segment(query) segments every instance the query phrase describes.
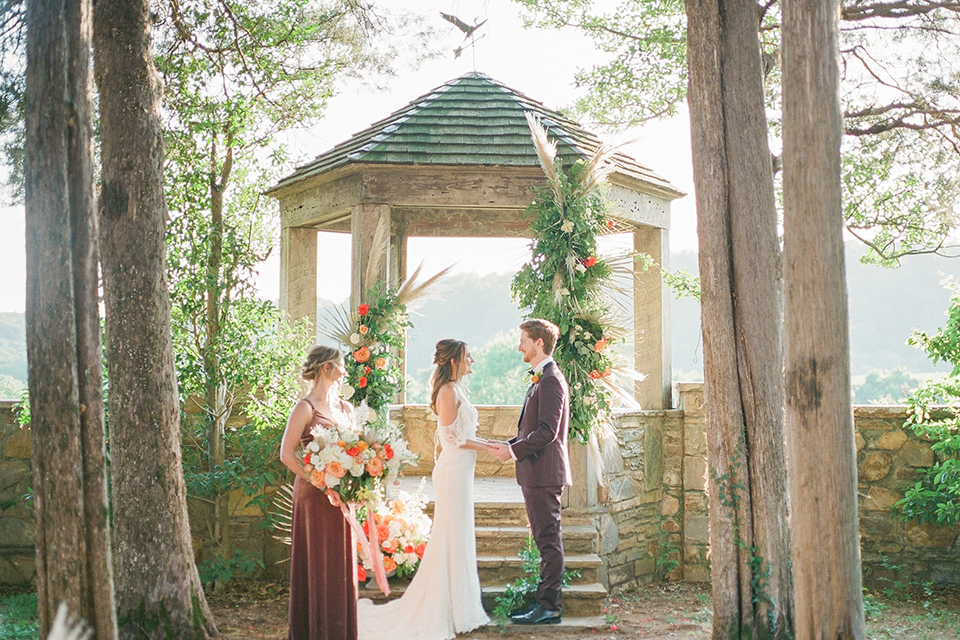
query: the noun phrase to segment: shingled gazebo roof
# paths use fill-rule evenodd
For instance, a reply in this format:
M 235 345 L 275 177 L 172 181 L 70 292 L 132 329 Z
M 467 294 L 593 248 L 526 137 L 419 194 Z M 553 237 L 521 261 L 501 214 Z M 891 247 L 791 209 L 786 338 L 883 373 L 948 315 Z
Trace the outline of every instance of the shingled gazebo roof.
M 535 167 L 539 164 L 524 113 L 529 110 L 539 117 L 553 139 L 558 140 L 558 153 L 566 165 L 592 155 L 602 143 L 597 137 L 561 114 L 481 73 L 471 72 L 436 88 L 301 167 L 274 186 L 268 194 L 300 181 L 351 164 Z M 671 198 L 684 195 L 665 179 L 626 155 L 617 153 L 615 157 L 617 167 L 615 173 L 640 182 Z

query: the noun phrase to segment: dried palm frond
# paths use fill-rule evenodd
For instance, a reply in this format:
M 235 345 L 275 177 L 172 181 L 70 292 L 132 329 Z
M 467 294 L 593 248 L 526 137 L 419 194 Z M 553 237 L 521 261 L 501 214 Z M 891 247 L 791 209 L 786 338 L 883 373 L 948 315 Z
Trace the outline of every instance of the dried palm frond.
M 271 514 L 275 520 L 275 527 L 279 533 L 272 536 L 283 544 L 291 545 L 293 502 L 293 486 L 289 484 L 285 484 L 278 487 L 273 500 Z
M 571 310 L 574 316 L 587 322 L 605 327 L 606 334 L 620 338 L 628 336 L 631 332 L 629 328 L 624 322 L 625 318 L 618 314 L 613 307 L 607 307 L 604 312 L 592 311 L 584 308 L 579 304 L 575 302 L 571 304 Z
M 564 199 L 562 185 L 556 170 L 557 142 L 549 140 L 546 128 L 542 124 L 539 118 L 527 110 L 525 114 L 540 164 L 546 176 L 557 205 L 561 207 Z
M 351 344 L 351 336 L 357 323 L 358 314 L 349 311 L 345 305 L 339 305 L 323 312 L 325 323 L 321 326 L 320 331 L 322 334 L 342 344 L 351 348 L 357 348 L 370 342 L 365 337 L 361 336 L 361 342 L 357 344 Z
M 423 268 L 423 263 L 421 262 L 412 274 L 401 285 L 397 293 L 397 299 L 400 304 L 408 308 L 428 298 L 435 292 L 437 282 L 450 273 L 454 265 L 450 265 L 422 282 L 417 282 Z
M 559 305 L 562 301 L 564 296 L 563 294 L 565 282 L 562 271 L 557 270 L 555 273 L 551 286 L 556 304 Z
M 58 607 L 50 632 L 48 636 L 48 640 L 87 640 L 93 637 L 93 630 L 89 628 L 85 621 L 81 619 L 74 619 L 69 613 L 66 603 L 61 602 Z
M 386 259 L 389 243 L 389 218 L 385 216 L 381 216 L 377 224 L 372 240 L 369 254 L 367 258 L 367 266 L 364 283 L 369 286 L 381 279 L 384 274 L 386 265 Z

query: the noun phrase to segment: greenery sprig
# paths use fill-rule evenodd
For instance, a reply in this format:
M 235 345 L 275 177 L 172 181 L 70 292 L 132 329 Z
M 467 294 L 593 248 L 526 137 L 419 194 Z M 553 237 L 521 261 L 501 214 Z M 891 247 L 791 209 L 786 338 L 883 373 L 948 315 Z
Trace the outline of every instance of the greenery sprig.
M 611 150 L 602 148 L 588 161 L 579 160 L 565 171 L 556 153 L 556 144 L 548 141 L 546 131 L 538 121 L 528 114 L 528 120 L 541 165 L 548 179 L 548 187 L 539 192 L 527 210 L 534 239 L 531 260 L 518 272 L 511 285 L 514 300 L 526 310 L 525 315 L 549 320 L 558 326 L 560 334 L 554 355 L 570 386 L 571 404 L 570 434 L 581 442 L 587 442 L 591 434 L 606 423 L 614 395 L 625 397 L 631 395 L 615 385 L 611 377 L 616 373 L 626 373 L 627 369 L 616 364 L 611 345 L 624 342 L 627 332 L 615 314 L 616 306 L 606 292 L 612 288 L 614 272 L 632 266 L 632 256 L 627 260 L 606 259 L 598 255 L 597 236 L 617 226 L 599 189 L 612 169 Z

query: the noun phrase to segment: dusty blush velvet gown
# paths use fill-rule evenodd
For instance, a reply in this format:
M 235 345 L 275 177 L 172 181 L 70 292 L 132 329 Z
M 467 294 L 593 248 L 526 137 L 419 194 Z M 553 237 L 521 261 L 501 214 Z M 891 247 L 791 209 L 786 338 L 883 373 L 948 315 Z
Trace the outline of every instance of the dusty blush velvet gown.
M 357 640 L 357 626 L 356 545 L 352 531 L 339 509 L 331 504 L 325 494 L 300 476 L 294 482 L 290 582 L 289 640 Z M 305 427 L 301 437 L 301 444 L 305 445 L 312 441 L 310 430 L 316 425 L 333 426 L 333 422 L 314 408 L 309 401 L 305 400 L 313 410 L 313 418 Z

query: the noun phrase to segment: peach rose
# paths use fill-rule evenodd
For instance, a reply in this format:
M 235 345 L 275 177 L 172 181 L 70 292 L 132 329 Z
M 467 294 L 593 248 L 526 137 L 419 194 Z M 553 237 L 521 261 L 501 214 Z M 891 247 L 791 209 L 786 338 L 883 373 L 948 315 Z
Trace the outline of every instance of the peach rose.
M 319 489 L 324 489 L 326 486 L 323 472 L 313 469 L 310 473 L 310 483 L 315 487 Z
M 359 363 L 363 363 L 368 361 L 370 359 L 371 355 L 370 349 L 365 346 L 356 350 L 353 354 L 355 361 Z
M 346 469 L 344 468 L 342 464 L 336 461 L 331 461 L 333 462 L 328 463 L 325 469 L 325 472 L 337 478 L 343 478 L 346 473 Z
M 399 544 L 397 540 L 393 539 L 388 539 L 381 544 L 382 549 L 387 553 L 392 554 L 399 548 Z
M 375 362 L 376 368 L 381 369 L 385 367 L 386 365 L 386 359 L 382 357 L 378 357 Z
M 376 457 L 368 461 L 366 465 L 366 469 L 368 473 L 372 476 L 378 477 L 383 474 L 384 466 L 383 461 L 380 457 Z
M 387 556 L 383 558 L 384 568 L 386 572 L 394 571 L 397 567 L 397 563 L 391 557 Z

